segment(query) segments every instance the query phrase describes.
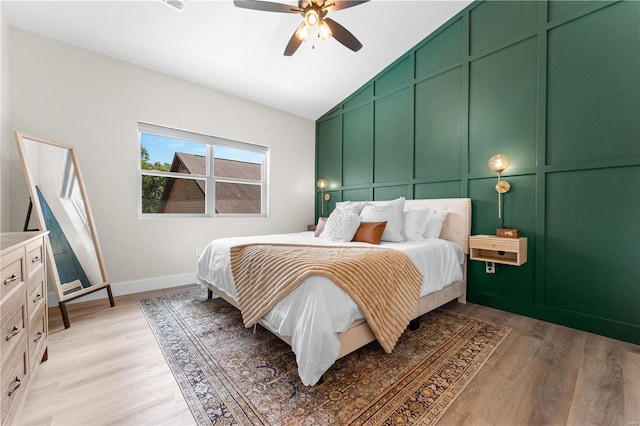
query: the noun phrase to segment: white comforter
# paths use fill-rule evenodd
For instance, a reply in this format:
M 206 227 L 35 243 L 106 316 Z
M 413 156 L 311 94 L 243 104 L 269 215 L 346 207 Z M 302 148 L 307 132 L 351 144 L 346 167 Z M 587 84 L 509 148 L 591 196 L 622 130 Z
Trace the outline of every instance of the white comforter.
M 296 355 L 299 375 L 304 385 L 314 385 L 334 362 L 340 350 L 337 333 L 346 331 L 354 321 L 363 318 L 361 311 L 349 296 L 329 279 L 321 276 L 312 276 L 284 298 L 262 320 L 267 327 L 281 335 L 290 337 L 293 351 Z M 237 301 L 236 291 L 228 255 L 231 246 L 254 243 L 280 243 L 313 245 L 358 246 L 372 247 L 366 243 L 333 243 L 315 238 L 313 232 L 216 239 L 206 247 L 197 263 L 197 280 L 203 287 L 213 284 Z M 456 244 L 442 239 L 432 239 L 419 242 L 381 243 L 380 247 L 401 250 L 409 256 L 423 275 L 422 296 L 441 289 L 462 279 L 463 250 Z

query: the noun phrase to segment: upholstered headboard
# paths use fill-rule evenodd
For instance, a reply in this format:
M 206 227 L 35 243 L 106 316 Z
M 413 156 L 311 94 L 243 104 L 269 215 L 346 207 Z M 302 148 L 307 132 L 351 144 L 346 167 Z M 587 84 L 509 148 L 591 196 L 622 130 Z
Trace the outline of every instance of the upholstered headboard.
M 441 231 L 440 238 L 454 242 L 461 246 L 467 255 L 469 252 L 469 238 L 471 230 L 471 198 L 446 198 L 444 199 L 428 199 L 406 200 L 405 205 L 405 210 L 409 210 L 429 207 L 439 209 L 443 209 L 449 211 Z
M 445 198 L 443 199 L 428 199 L 406 200 L 405 205 L 405 210 L 413 210 L 428 207 L 438 209 L 443 209 L 449 212 L 446 218 L 441 231 L 440 238 L 454 242 L 462 247 L 465 254 L 469 254 L 469 238 L 471 230 L 471 200 L 468 198 Z M 368 201 L 367 203 L 375 205 L 382 205 L 390 201 Z

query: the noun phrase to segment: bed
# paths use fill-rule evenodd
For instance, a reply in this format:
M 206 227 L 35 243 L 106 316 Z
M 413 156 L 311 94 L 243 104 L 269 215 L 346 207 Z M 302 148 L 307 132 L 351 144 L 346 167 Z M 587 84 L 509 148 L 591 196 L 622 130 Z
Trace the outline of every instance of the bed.
M 315 385 L 336 360 L 375 340 L 376 336 L 361 309 L 347 293 L 325 276 L 312 276 L 308 277 L 259 319 L 258 323 L 290 345 L 296 356 L 300 378 L 304 385 Z M 455 299 L 466 304 L 466 269 L 471 212 L 471 203 L 469 198 L 403 200 L 404 211 L 428 209 L 447 212 L 438 237 L 419 241 L 397 242 L 381 242 L 378 248 L 387 248 L 400 251 L 407 255 L 420 271 L 422 281 L 419 298 L 410 316 L 414 320 L 424 314 Z M 231 253 L 239 247 L 256 244 L 301 246 L 370 247 L 370 244 L 358 242 L 328 242 L 314 236 L 314 232 L 217 239 L 208 244 L 197 263 L 197 282 L 208 289 L 209 297 L 218 296 L 239 309 L 238 294 L 231 269 Z M 366 204 L 374 206 L 384 206 L 387 202 L 374 201 Z

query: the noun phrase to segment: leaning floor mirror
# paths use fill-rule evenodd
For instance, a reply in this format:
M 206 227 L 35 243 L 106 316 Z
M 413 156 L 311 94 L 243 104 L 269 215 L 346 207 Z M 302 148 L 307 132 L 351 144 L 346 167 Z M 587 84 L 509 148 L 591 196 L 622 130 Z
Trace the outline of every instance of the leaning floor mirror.
M 106 273 L 95 227 L 74 147 L 25 134 L 16 131 L 15 135 L 30 196 L 30 202 L 27 208 L 24 230 L 31 230 L 33 221 L 39 230 L 48 230 L 47 251 L 48 274 L 57 296 L 65 329 L 70 326 L 66 303 L 70 301 L 102 289 L 106 289 L 111 307 L 115 305 L 109 281 Z

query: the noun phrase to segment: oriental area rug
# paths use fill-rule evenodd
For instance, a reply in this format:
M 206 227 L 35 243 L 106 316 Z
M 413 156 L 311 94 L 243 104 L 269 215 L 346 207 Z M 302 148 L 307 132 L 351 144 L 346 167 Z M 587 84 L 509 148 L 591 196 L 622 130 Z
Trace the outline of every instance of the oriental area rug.
M 244 328 L 239 311 L 221 299 L 207 299 L 205 290 L 195 289 L 190 291 L 140 300 L 141 307 L 198 425 L 336 425 L 435 424 L 478 372 L 509 332 L 508 328 L 438 309 L 421 317 L 420 326 L 416 331 L 405 331 L 391 354 L 387 354 L 376 341 L 338 360 L 324 375 L 321 383 L 311 387 L 303 385 L 299 379 L 295 357 L 288 345 L 259 325 L 256 330 Z

